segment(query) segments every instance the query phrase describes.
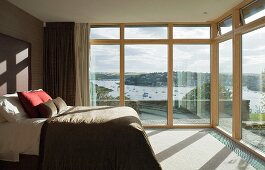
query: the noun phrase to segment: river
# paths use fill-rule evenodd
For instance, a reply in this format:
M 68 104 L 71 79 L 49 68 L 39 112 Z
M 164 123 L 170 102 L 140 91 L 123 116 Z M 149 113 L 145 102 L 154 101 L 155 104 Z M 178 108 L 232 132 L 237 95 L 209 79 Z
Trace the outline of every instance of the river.
M 131 99 L 136 100 L 167 100 L 167 87 L 153 87 L 143 86 L 125 85 L 125 96 L 126 96 Z M 263 101 L 265 105 L 265 93 L 261 92 L 253 91 L 247 89 L 247 87 L 243 87 L 242 90 L 242 96 L 243 100 L 250 100 L 250 105 L 251 113 L 259 112 L 259 110 L 262 106 Z M 114 97 L 118 97 L 119 95 L 120 90 L 119 85 L 119 80 L 97 80 L 96 79 L 95 84 L 114 90 L 108 94 Z M 174 100 L 181 100 L 184 95 L 196 87 L 174 87 L 173 92 L 174 96 L 173 97 Z M 233 88 L 231 87 L 226 87 L 231 90 Z M 142 96 L 145 94 L 145 97 Z

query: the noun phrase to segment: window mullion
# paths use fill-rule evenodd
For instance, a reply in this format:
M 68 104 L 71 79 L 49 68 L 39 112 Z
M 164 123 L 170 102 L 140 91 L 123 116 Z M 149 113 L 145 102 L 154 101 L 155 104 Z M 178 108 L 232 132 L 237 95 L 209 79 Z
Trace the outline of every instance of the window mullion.
M 212 127 L 216 127 L 218 124 L 218 53 L 217 55 L 218 51 L 217 41 L 215 40 L 214 40 L 211 45 L 211 125 Z M 214 39 L 217 35 L 217 26 L 216 24 L 212 24 L 212 34 L 211 38 Z
M 240 140 L 241 138 L 241 34 L 236 34 L 238 33 L 233 32 L 233 117 L 232 122 L 233 126 L 232 131 L 233 132 L 232 137 L 235 139 Z M 235 10 L 234 12 L 233 10 L 233 28 L 234 30 L 238 28 L 240 24 L 239 15 L 239 10 Z
M 125 26 L 124 24 L 120 24 L 120 106 L 124 106 L 125 104 L 124 86 L 125 88 L 124 83 L 124 69 L 125 71 L 124 66 L 124 54 L 125 56 L 124 47 L 124 26 Z
M 173 127 L 173 24 L 169 23 L 171 24 L 168 24 L 168 81 L 168 92 L 167 96 L 168 100 L 168 109 L 167 122 L 168 126 Z

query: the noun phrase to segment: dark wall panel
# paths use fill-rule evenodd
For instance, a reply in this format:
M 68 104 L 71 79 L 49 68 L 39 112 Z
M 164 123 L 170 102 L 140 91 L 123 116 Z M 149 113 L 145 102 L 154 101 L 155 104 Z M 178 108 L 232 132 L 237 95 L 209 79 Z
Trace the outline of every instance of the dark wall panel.
M 0 33 L 0 95 L 2 95 L 8 93 L 13 93 L 17 91 L 23 91 L 31 89 L 31 76 L 30 72 L 31 68 L 31 62 L 30 58 L 31 50 L 31 44 L 27 42 L 8 36 Z
M 31 75 L 32 79 L 31 81 L 32 89 L 36 89 L 43 88 L 43 31 L 43 22 L 24 11 L 20 9 L 6 0 L 0 0 L 0 33 L 31 43 Z

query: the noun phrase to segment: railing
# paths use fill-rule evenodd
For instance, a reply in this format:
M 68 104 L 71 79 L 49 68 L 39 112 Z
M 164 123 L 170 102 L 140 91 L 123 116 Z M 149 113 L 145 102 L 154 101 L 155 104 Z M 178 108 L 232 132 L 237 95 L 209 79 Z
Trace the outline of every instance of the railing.
M 210 112 L 210 100 L 208 99 L 204 100 L 203 99 L 199 100 L 174 100 L 173 107 L 173 113 L 176 114 L 193 114 L 197 116 L 199 117 L 197 118 L 209 118 Z M 167 116 L 167 100 L 125 100 L 125 105 L 133 108 L 140 114 L 150 114 L 157 115 L 165 117 Z M 232 101 L 230 100 L 220 100 L 219 102 L 219 106 L 221 106 L 219 112 L 222 113 L 232 113 Z M 242 120 L 249 120 L 249 106 L 250 100 L 243 100 L 242 103 Z M 119 100 L 99 100 L 95 103 L 98 105 L 119 106 Z

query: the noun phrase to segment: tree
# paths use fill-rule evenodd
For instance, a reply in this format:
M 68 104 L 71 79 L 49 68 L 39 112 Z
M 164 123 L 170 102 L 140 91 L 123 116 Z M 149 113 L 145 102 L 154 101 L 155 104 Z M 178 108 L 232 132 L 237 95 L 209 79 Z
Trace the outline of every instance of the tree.
M 99 100 L 106 99 L 104 100 L 109 99 L 113 99 L 113 97 L 111 96 L 109 96 L 109 92 L 110 92 L 114 91 L 111 89 L 105 88 L 107 87 L 99 86 L 96 84 L 96 89 L 97 99 Z
M 197 96 L 200 96 L 200 99 L 210 99 L 211 91 L 210 83 L 203 83 L 202 85 L 197 87 L 193 89 L 185 95 L 182 99 L 183 100 L 197 100 Z M 231 99 L 232 97 L 232 92 L 228 89 L 224 87 L 226 86 L 219 85 L 219 98 L 224 99 Z

